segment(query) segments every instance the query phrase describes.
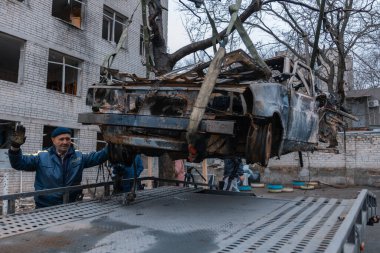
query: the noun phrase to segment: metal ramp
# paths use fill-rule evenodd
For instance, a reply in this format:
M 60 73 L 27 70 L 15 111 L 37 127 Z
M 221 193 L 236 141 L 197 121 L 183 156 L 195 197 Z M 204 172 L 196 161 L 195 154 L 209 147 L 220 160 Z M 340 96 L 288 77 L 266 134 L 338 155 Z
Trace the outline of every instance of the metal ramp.
M 362 191 L 355 200 L 345 200 L 307 197 L 290 200 L 259 198 L 246 194 L 222 195 L 199 189 L 175 187 L 160 187 L 160 188 L 138 192 L 136 201 L 131 205 L 123 205 L 119 196 L 107 200 L 78 203 L 53 207 L 22 214 L 11 215 L 0 218 L 0 248 L 2 253 L 9 252 L 140 252 L 148 253 L 159 252 L 209 252 L 220 253 L 245 252 L 355 252 L 355 240 L 361 241 L 363 223 L 372 212 L 373 200 L 367 191 Z M 351 239 L 352 232 L 359 234 Z M 346 217 L 343 220 L 337 217 Z

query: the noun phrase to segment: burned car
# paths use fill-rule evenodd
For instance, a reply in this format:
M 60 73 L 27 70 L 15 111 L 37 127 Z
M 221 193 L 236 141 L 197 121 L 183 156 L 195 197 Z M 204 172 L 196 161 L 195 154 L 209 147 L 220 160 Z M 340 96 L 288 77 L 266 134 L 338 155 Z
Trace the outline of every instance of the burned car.
M 186 159 L 192 152 L 195 161 L 200 161 L 206 158 L 215 158 L 238 157 L 246 158 L 248 163 L 258 162 L 265 166 L 270 158 L 295 151 L 313 151 L 318 144 L 318 109 L 312 72 L 308 66 L 299 61 L 295 61 L 285 56 L 272 58 L 265 61 L 272 71 L 272 76 L 269 81 L 263 78 L 264 74 L 244 51 L 238 50 L 226 55 L 215 86 L 210 97 L 202 119 L 197 130 L 197 141 L 191 146 L 185 136 L 193 107 L 210 63 L 203 63 L 177 70 L 151 80 L 141 78 L 131 75 L 119 73 L 119 76 L 129 77 L 129 80 L 109 83 L 101 83 L 90 87 L 87 96 L 87 105 L 92 106 L 93 112 L 79 114 L 79 123 L 99 125 L 105 140 L 111 145 L 112 160 L 129 163 L 133 154 L 142 153 L 151 156 L 158 156 L 167 152 L 172 159 Z

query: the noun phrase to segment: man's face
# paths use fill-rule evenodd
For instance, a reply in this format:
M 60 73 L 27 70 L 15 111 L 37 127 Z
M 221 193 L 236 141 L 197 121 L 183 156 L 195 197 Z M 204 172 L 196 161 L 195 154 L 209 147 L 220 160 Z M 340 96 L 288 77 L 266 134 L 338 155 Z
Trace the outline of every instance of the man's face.
M 54 145 L 57 151 L 57 152 L 62 154 L 67 152 L 70 147 L 71 143 L 71 135 L 69 134 L 62 134 L 55 137 L 51 138 Z

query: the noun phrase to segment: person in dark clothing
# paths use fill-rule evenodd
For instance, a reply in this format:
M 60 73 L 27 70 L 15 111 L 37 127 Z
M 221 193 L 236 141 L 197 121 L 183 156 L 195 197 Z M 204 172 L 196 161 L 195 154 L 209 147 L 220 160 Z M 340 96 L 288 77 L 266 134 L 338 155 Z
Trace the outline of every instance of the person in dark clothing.
M 11 147 L 8 153 L 10 162 L 12 167 L 17 170 L 30 171 L 36 171 L 34 187 L 35 191 L 61 187 L 80 185 L 82 178 L 83 169 L 101 164 L 108 159 L 108 146 L 98 152 L 84 153 L 74 149 L 71 144 L 71 130 L 67 128 L 61 127 L 56 128 L 51 134 L 53 146 L 36 154 L 23 154 L 19 146 L 24 144 L 26 139 L 25 134 L 25 128 L 21 125 L 17 125 L 15 131 L 11 138 Z M 40 208 L 45 207 L 62 204 L 63 202 L 63 193 L 59 192 L 46 195 L 36 196 L 35 199 L 36 208 Z M 82 190 L 69 192 L 69 201 L 72 202 L 78 199 L 82 192 Z
M 134 163 L 133 163 L 129 166 L 121 164 L 117 164 L 112 166 L 113 168 L 113 177 L 116 185 L 115 189 L 117 193 L 120 192 L 130 192 L 132 187 L 133 182 L 119 182 L 119 180 L 124 179 L 130 179 L 134 178 L 134 164 L 136 167 L 136 174 L 138 178 L 144 169 L 143 164 L 141 157 L 138 153 L 135 157 Z
M 223 182 L 224 180 L 223 190 L 232 191 L 239 191 L 238 186 L 239 181 L 243 181 L 244 179 L 244 174 L 243 165 L 241 159 L 237 158 L 234 158 L 230 159 L 224 159 L 224 173 Z

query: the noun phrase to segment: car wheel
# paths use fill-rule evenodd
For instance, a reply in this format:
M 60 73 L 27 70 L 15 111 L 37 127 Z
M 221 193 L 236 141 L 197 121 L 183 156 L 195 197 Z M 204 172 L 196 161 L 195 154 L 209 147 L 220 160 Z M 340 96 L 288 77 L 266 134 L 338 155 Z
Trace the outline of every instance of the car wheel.
M 272 137 L 272 123 L 270 123 L 263 126 L 262 125 L 261 140 L 260 160 L 259 162 L 260 162 L 262 166 L 267 166 L 268 163 L 271 155 Z
M 266 166 L 268 164 L 271 153 L 272 137 L 272 123 L 268 123 L 262 125 L 254 124 L 250 127 L 247 138 L 246 149 L 246 155 L 247 163 L 254 163 L 259 162 L 262 166 Z
M 250 127 L 248 131 L 246 142 L 245 152 L 245 156 L 247 163 L 254 163 L 258 161 L 258 156 L 257 141 L 259 129 L 259 126 L 253 123 Z

